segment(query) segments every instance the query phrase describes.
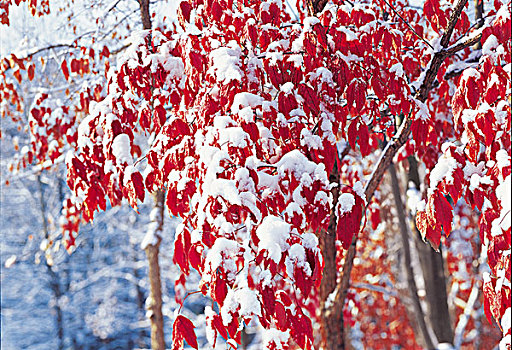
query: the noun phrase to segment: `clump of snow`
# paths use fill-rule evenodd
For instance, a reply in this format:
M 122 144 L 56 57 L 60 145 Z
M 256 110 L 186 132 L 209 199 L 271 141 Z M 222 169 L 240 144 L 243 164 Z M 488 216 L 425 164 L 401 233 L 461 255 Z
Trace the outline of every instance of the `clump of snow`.
M 261 105 L 264 100 L 261 96 L 254 94 L 246 92 L 242 92 L 235 95 L 231 109 L 232 113 L 238 113 L 242 108 L 247 107 L 255 108 Z
M 430 187 L 429 191 L 434 190 L 441 181 L 445 180 L 450 184 L 453 180 L 452 174 L 457 166 L 457 162 L 454 158 L 444 154 L 439 160 L 435 167 L 434 167 L 430 173 Z
M 215 75 L 218 81 L 226 84 L 234 80 L 242 81 L 242 72 L 239 67 L 240 62 L 241 50 L 239 46 L 233 40 L 229 44 L 230 47 L 220 47 L 214 50 L 209 54 L 212 62 L 209 72 Z
M 408 189 L 406 194 L 407 196 L 407 206 L 411 211 L 414 215 L 415 214 L 417 207 L 418 204 L 421 200 L 421 193 L 413 186 L 415 185 L 410 185 L 409 189 Z
M 318 248 L 318 237 L 314 234 L 310 232 L 306 233 L 305 232 L 302 236 L 302 242 L 303 246 L 307 249 L 313 250 L 317 248 Z
M 470 190 L 474 190 L 480 187 L 480 184 L 492 184 L 492 182 L 489 176 L 481 176 L 477 173 L 473 173 L 471 176 L 470 180 L 470 184 L 469 188 Z
M 496 158 L 497 164 L 500 169 L 502 169 L 505 167 L 510 166 L 511 162 L 510 157 L 506 151 L 502 149 L 496 153 Z
M 320 23 L 320 20 L 316 17 L 306 17 L 304 20 L 304 31 L 306 32 L 311 30 L 314 25 Z
M 307 157 L 298 150 L 294 150 L 289 152 L 282 156 L 280 160 L 276 164 L 279 174 L 284 174 L 288 171 L 290 171 L 294 174 L 296 178 L 301 179 L 303 176 L 303 174 L 309 174 L 313 176 L 313 179 L 317 179 L 322 181 L 324 183 L 328 183 L 327 176 L 325 171 L 325 167 L 323 163 L 317 164 L 308 160 Z
M 78 147 L 83 148 L 87 146 L 88 145 L 92 146 L 92 142 L 88 136 L 90 132 L 90 122 L 95 118 L 93 114 L 89 114 L 91 115 L 86 116 L 79 125 L 77 131 L 77 137 L 78 135 L 77 143 Z
M 268 252 L 268 257 L 278 264 L 281 259 L 282 252 L 288 248 L 287 240 L 290 235 L 290 225 L 281 218 L 271 215 L 264 218 L 262 222 L 255 232 L 260 241 L 259 246 L 259 251 L 264 249 Z
M 262 335 L 263 345 L 265 349 L 270 349 L 270 348 L 278 350 L 282 350 L 286 348 L 282 345 L 287 343 L 290 339 L 290 335 L 289 331 L 283 332 L 277 329 L 272 328 L 263 330 Z
M 294 88 L 294 84 L 292 82 L 288 82 L 284 84 L 280 87 L 280 90 L 286 94 L 288 94 L 292 93 Z
M 212 345 L 215 343 L 216 337 L 216 330 L 213 329 L 210 325 L 208 321 L 208 320 L 213 318 L 216 314 L 213 310 L 211 306 L 207 305 L 204 310 L 205 317 L 207 321 L 206 332 L 206 337 L 209 344 Z
M 131 164 L 132 158 L 130 151 L 131 147 L 130 142 L 130 137 L 126 134 L 118 134 L 114 139 L 112 143 L 112 153 L 117 160 L 118 164 L 122 163 L 126 163 Z
M 215 244 L 211 247 L 206 256 L 205 263 L 206 269 L 209 271 L 215 271 L 219 266 L 223 265 L 225 271 L 228 273 L 228 278 L 233 277 L 229 275 L 231 273 L 236 273 L 237 270 L 235 262 L 231 259 L 226 259 L 223 257 L 228 257 L 236 255 L 239 251 L 239 245 L 236 241 L 227 239 L 228 238 L 220 237 L 215 240 Z
M 17 256 L 16 255 L 12 255 L 7 259 L 6 260 L 4 264 L 5 268 L 9 268 L 16 262 L 17 258 Z
M 511 334 L 506 334 L 508 335 L 504 336 L 500 342 L 499 346 L 499 350 L 509 350 L 511 345 Z M 505 7 L 504 5 L 503 7 Z
M 321 138 L 317 135 L 312 134 L 310 130 L 306 128 L 303 128 L 301 132 L 300 138 L 300 142 L 301 146 L 305 146 L 309 148 L 310 149 L 320 149 L 323 147 Z
M 492 34 L 491 34 L 482 45 L 482 55 L 492 55 L 494 50 L 499 46 L 499 44 L 497 38 Z
M 311 80 L 318 79 L 321 83 L 326 83 L 331 86 L 333 85 L 333 75 L 331 71 L 324 67 L 318 67 L 314 72 L 310 73 L 309 74 Z
M 298 243 L 292 245 L 288 251 L 288 256 L 285 262 L 287 275 L 290 277 L 293 277 L 293 273 L 295 268 L 299 268 L 303 269 L 305 273 L 310 277 L 312 272 L 310 266 L 306 259 L 306 253 L 304 247 Z
M 339 289 L 335 289 L 334 291 L 329 294 L 327 298 L 325 303 L 325 307 L 326 309 L 330 309 L 335 301 L 338 290 Z
M 224 145 L 229 143 L 232 147 L 243 148 L 247 146 L 248 141 L 250 138 L 248 134 L 240 127 L 228 127 L 230 128 L 219 129 L 219 144 Z
M 366 196 L 363 185 L 362 185 L 361 181 L 357 181 L 353 186 L 353 189 L 356 194 L 366 202 Z
M 511 226 L 511 198 L 510 194 L 512 191 L 511 179 L 511 175 L 508 175 L 504 182 L 499 185 L 496 189 L 496 194 L 499 201 L 502 207 L 500 217 L 494 220 L 492 227 L 494 230 L 494 223 L 497 222 L 499 226 L 503 231 L 507 231 Z
M 350 212 L 355 204 L 355 198 L 353 194 L 344 192 L 340 194 L 338 201 L 337 208 L 338 215 L 342 216 L 346 213 Z
M 511 327 L 511 321 L 512 317 L 511 312 L 511 307 L 508 307 L 505 311 L 501 320 L 501 324 L 503 331 L 504 334 L 506 334 Z
M 394 73 L 398 77 L 405 77 L 403 67 L 403 65 L 399 62 L 395 64 L 389 69 L 389 72 Z
M 149 246 L 152 245 L 156 245 L 158 242 L 158 236 L 156 232 L 157 231 L 158 223 L 156 222 L 151 222 L 148 229 L 141 243 L 141 249 L 144 250 Z
M 414 101 L 418 107 L 418 110 L 416 114 L 416 119 L 419 119 L 424 121 L 428 121 L 430 118 L 430 112 L 427 105 L 424 103 L 416 99 L 414 99 Z
M 230 289 L 227 294 L 222 308 L 221 309 L 221 315 L 223 323 L 226 326 L 232 322 L 233 318 L 232 313 L 237 312 L 240 317 L 250 317 L 256 315 L 261 315 L 261 305 L 258 299 L 256 292 L 246 287 L 236 289 Z

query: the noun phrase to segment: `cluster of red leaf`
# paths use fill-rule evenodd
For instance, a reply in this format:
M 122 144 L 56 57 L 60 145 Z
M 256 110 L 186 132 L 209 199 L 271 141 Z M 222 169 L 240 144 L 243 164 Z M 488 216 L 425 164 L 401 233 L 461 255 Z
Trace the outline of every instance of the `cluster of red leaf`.
M 508 5 L 501 7 L 490 25 L 482 30 L 482 54 L 478 67 L 465 69 L 459 79 L 451 101 L 453 116 L 453 132 L 459 143 L 444 143 L 442 147 L 442 156 L 430 173 L 430 186 L 424 210 L 418 213 L 417 224 L 424 237 L 430 241 L 434 247 L 439 246 L 442 232 L 446 236 L 450 235 L 453 215 L 452 208 L 461 197 L 474 209 L 480 211 L 480 239 L 486 252 L 492 275 L 485 277 L 484 289 L 486 314 L 491 322 L 493 317 L 500 328 L 506 311 L 510 319 L 511 291 L 510 283 L 511 215 L 510 197 L 511 169 L 510 157 L 511 147 L 511 109 L 510 105 L 511 91 L 511 63 L 510 12 Z M 510 345 L 510 327 L 502 330 Z
M 220 1 L 181 3 L 179 17 L 185 36 L 156 30 L 139 34 L 115 73 L 109 73 L 108 97 L 96 106 L 82 124 L 78 142 L 79 150 L 69 161 L 69 186 L 82 197 L 85 217 L 92 218 L 94 211 L 105 207 L 105 195 L 114 205 L 126 197 L 133 206 L 143 198 L 144 189 L 167 188 L 167 204 L 171 213 L 184 219 L 175 243 L 175 260 L 186 276 L 191 265 L 202 274 L 200 289 L 218 303 L 222 320 L 214 329 L 238 341 L 242 323 L 256 317 L 265 328 L 274 327 L 289 334 L 302 348 L 311 346 L 313 338 L 307 315 L 300 311 L 314 286 L 320 282 L 322 260 L 314 232 L 327 226 L 331 209 L 328 176 L 336 159 L 336 142 L 341 137 L 365 156 L 375 149 L 384 135 L 392 137 L 395 132 L 393 116 L 416 114 L 412 127 L 415 143 L 407 149 L 435 158 L 442 143 L 438 140 L 456 134 L 460 111 L 456 93 L 453 99 L 456 129 L 451 133 L 436 130 L 440 120 L 431 112 L 448 110 L 447 105 L 433 101 L 425 104 L 411 97 L 414 79 L 421 83 L 420 68 L 424 57 L 435 55 L 418 37 L 426 31 L 419 26 L 416 32 L 398 31 L 379 19 L 381 7 L 377 3 L 352 7 L 340 4 L 326 9 L 318 18 L 302 16 L 302 25 L 294 24 L 281 2 L 245 4 Z M 462 181 L 470 182 L 466 174 L 460 174 L 466 163 L 463 146 L 447 145 L 442 150 L 445 158 L 458 162 L 460 171 L 432 171 L 427 211 L 418 215 L 418 226 L 434 244 L 439 244 L 441 232 L 449 235 L 452 219 L 451 206 L 444 194 L 456 201 L 461 197 Z M 341 193 L 338 209 L 339 223 L 338 236 L 346 247 L 358 231 L 365 203 L 362 196 L 350 189 Z M 141 148 L 134 141 L 136 131 L 156 134 L 146 156 L 147 168 L 141 173 L 134 158 Z M 451 10 L 427 3 L 428 20 L 434 31 L 444 26 Z M 487 102 L 499 104 L 505 120 L 495 128 L 506 130 L 510 123 L 510 110 L 505 110 L 507 85 L 497 79 L 503 92 Z M 487 77 L 507 75 L 497 53 L 498 64 L 481 63 Z M 503 136 L 494 140 L 498 145 L 488 153 L 495 156 L 500 149 L 509 150 L 510 142 Z M 456 33 L 467 32 L 469 25 L 466 16 L 456 26 Z M 406 15 L 419 23 L 419 13 L 409 10 Z M 470 92 L 462 91 L 468 103 L 476 103 Z M 501 54 L 504 58 L 511 50 L 505 41 Z M 470 71 L 466 70 L 458 85 L 463 86 Z M 504 182 L 508 173 L 492 172 Z M 268 293 L 282 295 L 276 300 L 264 297 Z M 475 155 L 469 147 L 469 161 L 476 162 Z M 500 201 L 492 201 L 500 217 Z M 305 332 L 297 334 L 297 321 Z M 436 173 L 446 177 L 433 182 Z M 484 52 L 488 34 L 484 31 Z M 499 255 L 508 248 L 499 246 Z M 486 31 L 502 29 L 495 25 Z M 499 12 L 494 22 L 502 20 Z

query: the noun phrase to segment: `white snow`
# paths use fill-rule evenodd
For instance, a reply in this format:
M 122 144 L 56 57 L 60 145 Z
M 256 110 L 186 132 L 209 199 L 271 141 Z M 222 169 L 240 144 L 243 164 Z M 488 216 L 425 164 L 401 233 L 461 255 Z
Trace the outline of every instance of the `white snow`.
M 356 194 L 363 199 L 365 203 L 367 202 L 366 197 L 366 196 L 363 185 L 362 185 L 361 181 L 357 181 L 353 186 L 353 189 Z
M 418 107 L 418 110 L 416 115 L 416 119 L 419 119 L 424 121 L 428 121 L 430 118 L 430 112 L 427 105 L 424 103 L 416 99 L 414 99 L 414 101 Z
M 309 265 L 306 260 L 306 253 L 304 247 L 298 243 L 292 245 L 288 251 L 288 256 L 285 261 L 286 270 L 288 277 L 293 277 L 293 273 L 295 268 L 299 268 L 303 269 L 308 276 L 311 276 L 312 271 Z
M 239 245 L 236 241 L 221 237 L 216 239 L 214 244 L 208 252 L 206 256 L 205 262 L 205 266 L 211 271 L 215 271 L 225 260 L 223 257 L 223 252 L 225 256 L 232 256 L 238 253 L 239 249 Z M 231 266 L 225 263 L 224 268 L 231 271 Z M 236 265 L 234 270 L 236 271 Z
M 491 34 L 482 45 L 482 55 L 492 55 L 494 50 L 499 46 L 499 44 L 497 38 L 492 34 Z
M 415 214 L 416 212 L 417 206 L 418 204 L 421 200 L 421 194 L 413 185 L 411 186 L 410 186 L 406 193 L 407 197 L 407 206 L 412 213 Z
M 291 82 L 287 82 L 280 87 L 280 91 L 284 92 L 285 94 L 289 94 L 293 92 L 294 86 L 295 85 Z
M 307 249 L 314 250 L 318 248 L 318 237 L 314 234 L 310 232 L 309 232 L 302 234 L 302 245 Z
M 509 350 L 511 345 L 511 336 L 510 334 L 506 334 L 508 335 L 504 336 L 500 342 L 499 346 L 499 350 Z M 503 7 L 505 7 L 504 5 Z
M 272 215 L 265 217 L 256 231 L 257 236 L 260 240 L 258 252 L 264 249 L 268 252 L 268 257 L 278 264 L 281 259 L 282 252 L 288 248 L 287 240 L 290 235 L 290 225 L 280 218 Z
M 510 157 L 506 151 L 502 149 L 496 153 L 496 159 L 498 167 L 501 169 L 505 167 L 510 166 L 511 162 Z
M 239 67 L 240 62 L 241 50 L 239 46 L 233 41 L 229 43 L 230 47 L 221 47 L 214 50 L 209 54 L 212 62 L 209 72 L 215 75 L 218 81 L 226 84 L 234 80 L 242 81 L 242 72 Z
M 250 317 L 256 315 L 261 315 L 261 305 L 257 297 L 256 292 L 246 287 L 236 289 L 230 289 L 227 294 L 222 308 L 221 309 L 221 314 L 222 320 L 225 326 L 229 325 L 233 320 L 232 314 L 237 310 L 240 317 Z
M 149 225 L 148 229 L 140 245 L 142 250 L 145 250 L 148 246 L 152 245 L 156 245 L 158 242 L 158 235 L 156 234 L 156 230 L 158 226 L 158 222 L 151 222 Z
M 511 327 L 511 321 L 512 317 L 511 312 L 511 307 L 508 307 L 503 315 L 501 320 L 501 324 L 503 331 L 504 334 L 506 334 Z
M 117 160 L 118 164 L 122 163 L 126 163 L 131 164 L 132 158 L 130 151 L 131 147 L 130 142 L 130 137 L 126 134 L 118 134 L 114 139 L 112 143 L 112 153 Z
M 450 184 L 453 180 L 452 175 L 457 165 L 457 163 L 455 159 L 445 154 L 439 158 L 438 162 L 435 166 L 430 173 L 430 187 L 429 191 L 437 187 L 437 186 L 441 181 L 445 180 Z
M 306 32 L 311 30 L 314 25 L 320 23 L 320 20 L 316 17 L 306 17 L 304 20 L 304 31 Z
M 317 135 L 312 134 L 310 130 L 306 128 L 301 129 L 300 142 L 301 146 L 306 146 L 310 149 L 320 149 L 323 147 L 321 138 Z
M 500 217 L 493 221 L 492 230 L 492 234 L 498 233 L 502 235 L 501 230 L 494 230 L 495 222 L 503 231 L 507 231 L 511 226 L 511 206 L 511 197 L 510 193 L 512 192 L 511 175 L 508 175 L 504 182 L 499 185 L 496 189 L 496 194 L 499 201 L 502 207 Z
M 338 201 L 337 208 L 338 215 L 341 216 L 345 214 L 346 213 L 350 212 L 355 204 L 355 198 L 353 194 L 345 192 L 340 194 Z
M 237 114 L 242 108 L 247 107 L 255 108 L 262 105 L 264 100 L 261 96 L 246 92 L 242 92 L 235 95 L 231 109 L 232 113 Z
M 279 330 L 274 328 L 268 329 L 263 329 L 262 334 L 263 345 L 265 349 L 270 349 L 270 348 L 278 350 L 283 350 L 285 349 L 282 344 L 287 344 L 288 340 L 290 339 L 290 335 L 289 331 L 283 332 Z M 272 344 L 276 345 L 274 347 L 270 347 L 274 345 Z
M 395 64 L 389 69 L 389 72 L 394 73 L 397 77 L 401 77 L 401 78 L 405 77 L 404 71 L 403 69 L 403 65 L 399 62 Z

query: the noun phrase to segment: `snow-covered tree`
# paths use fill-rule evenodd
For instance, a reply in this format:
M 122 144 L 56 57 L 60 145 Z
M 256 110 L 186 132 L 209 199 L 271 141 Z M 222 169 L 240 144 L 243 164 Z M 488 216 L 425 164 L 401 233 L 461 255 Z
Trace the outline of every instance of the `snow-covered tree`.
M 379 212 L 386 209 L 391 187 L 406 269 L 418 335 L 429 349 L 438 345 L 425 322 L 414 273 L 408 225 L 396 165 L 416 169 L 408 174 L 418 179 L 411 188 L 419 200 L 407 200 L 422 238 L 437 250 L 444 241 L 452 250 L 457 241 L 449 235 L 456 226 L 478 225 L 480 250 L 487 259 L 490 271 L 472 270 L 472 275 L 483 273 L 484 310 L 490 322 L 496 322 L 502 332 L 501 348 L 510 348 L 510 163 L 511 77 L 510 1 L 496 1 L 474 22 L 466 15 L 467 0 L 451 3 L 429 0 L 419 8 L 402 1 L 298 1 L 294 7 L 283 1 L 186 0 L 179 3 L 178 24 L 137 31 L 115 65 L 109 65 L 103 94 L 90 103 L 71 144 L 73 149 L 66 157 L 69 185 L 75 196 L 71 203 L 86 221 L 95 218 L 95 212 L 127 200 L 136 210 L 149 191 L 163 197 L 169 213 L 183 219 L 175 234 L 173 260 L 183 273 L 177 281 L 178 300 L 193 268 L 202 276 L 195 290 L 212 299 L 213 306 L 206 309 L 206 334 L 212 348 L 222 341 L 234 348 L 241 344 L 244 327 L 260 324 L 263 347 L 273 349 L 324 347 L 337 350 L 347 348 L 346 324 L 360 300 L 352 275 L 362 257 L 354 258 L 361 244 L 383 247 L 385 225 Z M 188 345 L 198 348 L 193 322 L 180 313 L 173 322 L 173 349 Z M 461 347 L 463 333 L 478 296 L 470 292 L 462 316 L 459 312 L 453 342 Z M 8 65 L 10 70 L 32 72 L 14 59 Z M 161 236 L 147 234 L 145 241 L 157 246 Z M 389 168 L 391 186 L 378 185 Z M 69 76 L 69 67 L 63 62 L 60 67 L 66 80 Z M 361 321 L 353 326 L 377 333 Z M 375 311 L 394 304 L 387 299 Z M 379 272 L 383 276 L 392 272 L 383 267 Z M 480 288 L 476 278 L 470 285 Z M 43 113 L 33 109 L 36 118 Z M 400 332 L 411 334 L 405 326 Z

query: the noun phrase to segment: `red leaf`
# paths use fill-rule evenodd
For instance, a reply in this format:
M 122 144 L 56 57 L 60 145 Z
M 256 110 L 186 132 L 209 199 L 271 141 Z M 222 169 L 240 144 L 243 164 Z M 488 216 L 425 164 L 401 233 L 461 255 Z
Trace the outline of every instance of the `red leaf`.
M 466 93 L 469 104 L 472 109 L 476 109 L 480 96 L 479 86 L 478 85 L 474 78 L 469 78 L 466 84 Z
M 450 204 L 447 200 L 444 195 L 438 192 L 434 199 L 435 214 L 437 219 L 443 227 L 445 235 L 449 236 L 451 229 L 451 224 L 453 217 L 452 208 Z
M 347 101 L 349 106 L 355 105 L 354 114 L 359 114 L 363 108 L 366 100 L 366 92 L 367 86 L 364 82 L 359 79 L 354 79 L 350 84 L 347 90 Z
M 184 22 L 190 22 L 190 15 L 192 7 L 190 3 L 187 1 L 182 1 L 179 6 L 178 15 L 178 17 L 182 25 L 184 25 Z
M 216 278 L 215 280 L 214 291 L 213 295 L 215 299 L 220 306 L 222 306 L 226 297 L 228 290 L 226 282 L 227 281 L 223 278 Z
M 135 193 L 135 194 L 137 198 L 140 202 L 143 202 L 145 197 L 145 190 L 143 182 L 143 178 L 141 174 L 139 172 L 135 172 L 131 174 L 131 179 Z
M 188 344 L 193 348 L 198 349 L 197 337 L 196 336 L 194 330 L 195 327 L 191 321 L 182 315 L 178 315 L 174 323 L 173 328 L 173 339 L 174 341 L 173 346 L 173 350 L 181 348 L 183 344 L 183 339 L 185 339 Z
M 19 83 L 21 83 L 22 79 L 22 75 L 21 74 L 20 69 L 16 69 L 13 73 L 14 76 Z
M 30 64 L 27 71 L 29 80 L 32 81 L 34 77 L 35 66 L 34 64 Z
M 212 325 L 220 334 L 223 338 L 227 340 L 228 339 L 228 335 L 226 327 L 223 324 L 221 317 L 218 315 L 214 315 L 212 321 Z
M 69 78 L 69 72 L 67 64 L 67 62 L 68 61 L 64 60 L 61 65 L 61 68 L 65 78 L 67 81 Z

